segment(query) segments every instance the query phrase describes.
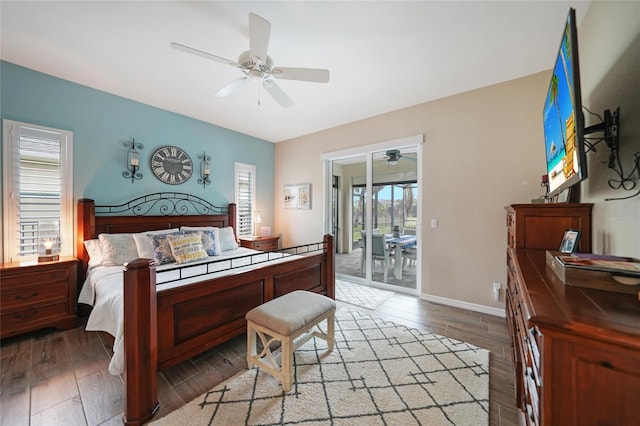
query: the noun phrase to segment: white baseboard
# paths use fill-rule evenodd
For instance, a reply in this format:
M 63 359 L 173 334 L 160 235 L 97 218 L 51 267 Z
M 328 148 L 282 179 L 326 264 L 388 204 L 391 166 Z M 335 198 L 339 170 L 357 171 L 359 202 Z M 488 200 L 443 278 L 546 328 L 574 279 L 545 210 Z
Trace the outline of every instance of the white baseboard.
M 452 299 L 426 294 L 420 294 L 418 298 L 436 303 L 437 303 L 460 308 L 474 311 L 500 317 L 506 317 L 505 309 L 496 308 L 483 305 L 475 304 L 458 300 Z

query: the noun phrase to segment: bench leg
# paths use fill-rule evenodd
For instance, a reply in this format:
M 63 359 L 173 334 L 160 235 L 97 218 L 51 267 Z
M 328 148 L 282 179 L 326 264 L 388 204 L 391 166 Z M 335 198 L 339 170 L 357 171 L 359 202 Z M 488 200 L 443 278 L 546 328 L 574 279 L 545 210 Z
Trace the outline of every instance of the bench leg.
M 329 352 L 333 351 L 335 342 L 335 310 L 334 308 L 327 318 L 327 343 Z
M 251 323 L 249 322 L 247 325 L 247 365 L 249 369 L 254 365 L 253 360 L 253 356 L 257 355 L 256 340 L 256 332 Z
M 284 392 L 289 392 L 291 388 L 292 383 L 293 371 L 293 351 L 292 340 L 291 336 L 287 336 L 282 339 L 281 344 L 281 365 L 282 363 L 281 372 L 281 379 L 282 387 Z

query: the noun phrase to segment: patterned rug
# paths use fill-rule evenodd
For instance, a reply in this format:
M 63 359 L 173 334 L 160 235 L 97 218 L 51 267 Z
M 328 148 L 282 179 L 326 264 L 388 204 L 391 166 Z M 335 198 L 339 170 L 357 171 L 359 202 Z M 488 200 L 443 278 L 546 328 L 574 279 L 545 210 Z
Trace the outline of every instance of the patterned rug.
M 278 381 L 256 368 L 239 373 L 176 411 L 157 421 L 152 425 L 293 425 L 297 424 L 318 425 L 488 425 L 489 387 L 488 361 L 489 352 L 466 343 L 379 319 L 360 312 L 342 309 L 336 313 L 336 348 L 330 353 L 326 353 L 326 342 L 313 338 L 295 352 L 295 381 L 290 392 L 284 394 Z
M 370 309 L 375 309 L 395 294 L 394 292 L 373 288 L 369 286 L 361 285 L 342 280 L 336 280 L 335 289 L 335 295 L 336 299 L 353 305 L 364 307 Z

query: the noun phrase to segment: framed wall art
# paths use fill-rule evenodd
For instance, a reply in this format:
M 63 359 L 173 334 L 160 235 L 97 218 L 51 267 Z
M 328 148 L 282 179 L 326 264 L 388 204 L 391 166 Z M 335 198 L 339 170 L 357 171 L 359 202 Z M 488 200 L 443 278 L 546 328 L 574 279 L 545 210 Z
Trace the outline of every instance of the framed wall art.
M 283 199 L 284 203 L 284 208 L 299 209 L 311 209 L 311 184 L 288 184 L 284 185 Z

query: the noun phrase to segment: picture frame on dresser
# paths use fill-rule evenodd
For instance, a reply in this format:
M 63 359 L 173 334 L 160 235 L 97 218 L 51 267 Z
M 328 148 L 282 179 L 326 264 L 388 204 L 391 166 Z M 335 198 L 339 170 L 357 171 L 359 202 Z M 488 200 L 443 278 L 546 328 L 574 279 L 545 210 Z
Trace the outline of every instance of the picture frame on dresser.
M 559 251 L 563 253 L 571 253 L 575 252 L 581 235 L 581 231 L 576 229 L 567 229 L 564 233 L 563 238 L 560 245 Z

